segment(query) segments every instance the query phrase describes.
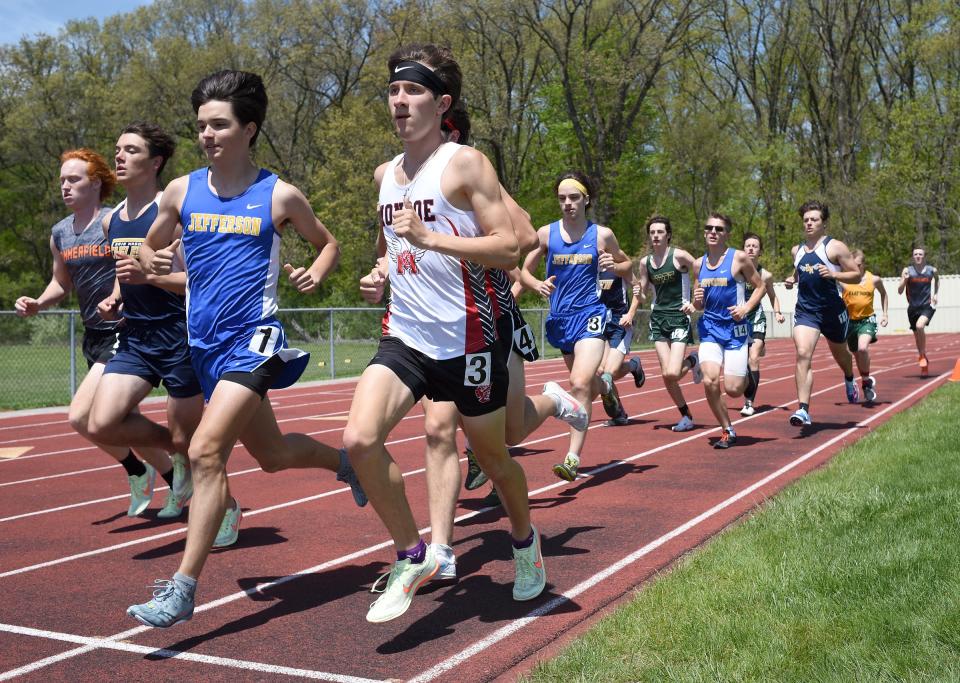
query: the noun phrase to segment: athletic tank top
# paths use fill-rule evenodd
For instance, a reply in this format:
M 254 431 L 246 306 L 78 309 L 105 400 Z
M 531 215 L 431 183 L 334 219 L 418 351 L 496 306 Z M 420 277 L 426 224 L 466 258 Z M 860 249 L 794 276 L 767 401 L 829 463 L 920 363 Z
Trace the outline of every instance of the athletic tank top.
M 560 220 L 549 225 L 548 252 L 546 273 L 547 277 L 556 276 L 555 284 L 556 288 L 549 298 L 551 315 L 566 314 L 597 306 L 600 302 L 600 293 L 597 238 L 597 224 L 589 222 L 581 238 L 575 242 L 567 243 L 562 236 L 560 228 Z
M 753 287 L 751 283 L 744 281 L 745 290 L 744 294 L 745 300 L 749 300 L 755 288 Z M 757 305 L 749 311 L 746 317 L 749 319 L 756 315 L 757 311 L 763 309 L 762 304 L 762 297 Z M 763 271 L 763 267 L 758 263 L 756 267 L 757 272 L 762 276 Z
M 654 299 L 652 305 L 652 311 L 668 311 L 679 312 L 684 300 L 690 300 L 690 291 L 689 274 L 681 271 L 676 268 L 674 261 L 675 247 L 670 247 L 662 264 L 659 268 L 655 267 L 652 253 L 646 257 L 645 262 L 649 279 L 654 289 Z
M 873 275 L 867 270 L 859 283 L 853 284 L 841 283 L 843 291 L 842 296 L 851 320 L 860 320 L 868 318 L 874 314 L 873 302 L 875 289 Z
M 219 197 L 208 186 L 208 168 L 201 168 L 191 173 L 181 211 L 182 241 L 187 273 L 187 317 L 190 345 L 202 348 L 212 348 L 248 330 L 276 312 L 280 238 L 272 222 L 272 197 L 278 177 L 265 169 L 261 169 L 255 181 L 242 193 L 234 197 Z
M 123 302 L 123 317 L 129 325 L 146 325 L 161 324 L 171 320 L 183 319 L 185 315 L 185 297 L 159 287 L 148 284 L 138 285 L 119 283 Z M 112 252 L 116 255 L 128 255 L 137 260 L 143 242 L 158 213 L 159 196 L 140 215 L 132 220 L 121 219 L 121 212 L 125 204 L 125 200 L 113 210 L 110 216 L 108 233 Z
M 505 314 L 512 314 L 517 305 L 511 290 L 512 284 L 505 270 L 492 268 L 485 271 L 485 286 L 493 308 L 494 318 L 498 319 Z
M 102 220 L 110 211 L 110 207 L 102 207 L 94 219 L 78 233 L 75 229 L 75 216 L 71 214 L 54 225 L 52 229 L 53 243 L 65 264 L 77 295 L 83 323 L 86 328 L 105 331 L 116 327 L 117 321 L 103 321 L 97 312 L 97 305 L 114 291 L 115 266 L 110 246 L 103 233 Z
M 931 265 L 926 264 L 922 270 L 918 272 L 914 264 L 908 265 L 908 272 L 907 285 L 906 289 L 909 307 L 922 307 L 931 305 L 931 287 L 934 271 Z
M 611 271 L 604 271 L 599 274 L 599 281 L 601 292 L 601 301 L 614 315 L 621 316 L 626 313 L 629 307 L 626 291 L 623 285 L 623 279 Z
M 445 143 L 437 149 L 415 176 L 413 181 L 404 186 L 397 184 L 395 170 L 403 155 L 398 155 L 389 163 L 380 186 L 378 211 L 387 247 L 390 271 L 390 297 L 382 324 L 383 334 L 398 338 L 408 346 L 436 360 L 448 359 L 479 351 L 496 340 L 492 303 L 485 286 L 486 278 L 484 268 L 478 264 L 434 251 L 418 248 L 393 233 L 393 213 L 403 208 L 407 195 L 427 229 L 440 233 L 463 237 L 479 237 L 483 234 L 472 211 L 464 211 L 451 204 L 441 191 L 441 177 L 450 160 L 462 147 L 455 143 Z
M 798 276 L 798 284 L 797 307 L 812 311 L 824 308 L 835 310 L 845 308 L 840 293 L 841 288 L 837 281 L 821 277 L 817 268 L 818 264 L 824 264 L 831 272 L 838 272 L 841 268 L 829 260 L 825 248 L 832 238 L 825 235 L 822 240 L 816 245 L 813 251 L 808 251 L 804 244 L 800 244 L 795 257 L 794 263 Z
M 745 302 L 745 284 L 743 280 L 733 276 L 732 271 L 733 260 L 736 252 L 735 248 L 728 248 L 719 264 L 715 268 L 710 268 L 708 254 L 703 255 L 698 276 L 698 285 L 704 289 L 704 299 L 703 318 L 712 322 L 733 322 L 728 307 L 740 305 Z

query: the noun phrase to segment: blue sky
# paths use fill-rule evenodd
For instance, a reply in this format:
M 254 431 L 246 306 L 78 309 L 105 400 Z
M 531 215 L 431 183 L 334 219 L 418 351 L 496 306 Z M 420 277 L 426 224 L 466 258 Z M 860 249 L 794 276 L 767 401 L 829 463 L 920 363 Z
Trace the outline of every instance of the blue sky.
M 94 2 L 77 2 L 77 0 L 0 0 L 0 44 L 16 43 L 24 34 L 31 36 L 40 32 L 55 36 L 65 22 L 71 19 L 81 19 L 93 16 L 100 20 L 114 14 L 127 12 L 139 6 L 150 4 L 149 0 L 94 0 Z

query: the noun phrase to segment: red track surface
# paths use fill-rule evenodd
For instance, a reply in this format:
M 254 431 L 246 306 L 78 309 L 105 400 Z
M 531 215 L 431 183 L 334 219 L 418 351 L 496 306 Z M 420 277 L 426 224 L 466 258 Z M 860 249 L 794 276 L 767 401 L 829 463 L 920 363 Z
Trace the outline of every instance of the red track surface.
M 653 352 L 640 353 L 649 377 L 643 390 L 634 390 L 629 376 L 618 385 L 633 424 L 608 429 L 598 402 L 584 454 L 581 478 L 572 483 L 558 481 L 549 469 L 566 452 L 567 430 L 551 419 L 515 453 L 527 472 L 535 524 L 541 529 L 549 584 L 543 596 L 529 604 L 511 601 L 512 568 L 506 522 L 501 509 L 482 509 L 479 491 L 462 499 L 455 546 L 461 580 L 455 587 L 425 587 L 403 618 L 376 626 L 363 619 L 371 597 L 365 590 L 392 560 L 392 545 L 371 508 L 356 509 L 349 493 L 327 472 L 262 473 L 241 447 L 229 462 L 231 488 L 245 510 L 239 544 L 213 554 L 200 583 L 194 620 L 166 631 L 140 627 L 123 613 L 128 604 L 144 600 L 153 579 L 170 577 L 182 552 L 185 524 L 155 519 L 164 494 L 159 492 L 146 518 L 126 518 L 126 478 L 114 462 L 71 432 L 64 414 L 19 415 L 0 420 L 0 448 L 31 446 L 20 458 L 0 461 L 0 680 L 187 680 L 277 680 L 300 677 L 345 681 L 372 679 L 485 680 L 514 677 L 578 633 L 637 586 L 799 476 L 825 462 L 840 449 L 927 394 L 948 376 L 960 351 L 960 334 L 930 336 L 931 379 L 920 379 L 911 337 L 886 337 L 872 350 L 880 401 L 872 406 L 846 404 L 840 375 L 823 344 L 817 355 L 811 428 L 793 429 L 786 419 L 795 406 L 792 342 L 778 339 L 768 345 L 755 417 L 742 419 L 731 401 L 740 443 L 726 452 L 709 447 L 717 434 L 700 388 L 686 382 L 683 388 L 699 426 L 693 433 L 673 434 L 668 427 L 678 418 L 659 378 Z M 346 383 L 297 388 L 271 393 L 282 429 L 309 433 L 338 445 L 353 386 Z M 406 474 L 407 492 L 418 520 L 427 521 L 421 411 L 417 407 L 391 435 L 391 450 Z M 527 366 L 528 392 L 564 375 L 560 360 Z M 161 406 L 153 404 L 144 411 L 161 420 Z

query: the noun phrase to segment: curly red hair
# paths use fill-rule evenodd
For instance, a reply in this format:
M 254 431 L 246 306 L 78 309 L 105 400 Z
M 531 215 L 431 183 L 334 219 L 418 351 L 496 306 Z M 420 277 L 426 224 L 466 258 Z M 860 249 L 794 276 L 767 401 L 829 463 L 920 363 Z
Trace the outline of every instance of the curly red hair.
M 101 181 L 100 196 L 101 201 L 112 195 L 117 183 L 116 176 L 109 166 L 105 158 L 94 150 L 87 148 L 80 148 L 63 152 L 60 157 L 61 164 L 73 158 L 87 163 L 87 177 L 92 181 L 99 179 Z

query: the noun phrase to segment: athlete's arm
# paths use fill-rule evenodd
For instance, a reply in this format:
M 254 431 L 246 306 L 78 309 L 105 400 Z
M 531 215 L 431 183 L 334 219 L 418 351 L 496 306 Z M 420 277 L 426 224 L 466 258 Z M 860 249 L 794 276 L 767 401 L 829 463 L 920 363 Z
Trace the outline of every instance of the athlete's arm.
M 308 268 L 299 267 L 295 268 L 290 264 L 283 264 L 292 284 L 302 293 L 312 293 L 337 265 L 340 254 L 339 244 L 330 232 L 316 216 L 308 201 L 299 189 L 288 183 L 278 179 L 273 194 L 272 216 L 275 226 L 283 226 L 289 223 L 295 230 L 318 250 L 318 255 Z
M 395 234 L 406 239 L 415 246 L 435 251 L 493 268 L 508 270 L 516 266 L 519 256 L 517 240 L 509 214 L 500 193 L 500 185 L 492 165 L 482 153 L 472 148 L 463 147 L 454 154 L 441 179 L 441 189 L 458 209 L 472 211 L 483 236 L 468 238 L 428 230 L 415 211 L 409 199 L 405 199 L 404 208 L 394 214 L 393 229 Z
M 63 300 L 73 288 L 72 280 L 62 256 L 56 247 L 53 236 L 51 236 L 49 246 L 53 256 L 52 277 L 42 294 L 37 299 L 27 296 L 22 296 L 17 299 L 14 306 L 16 314 L 22 317 L 28 317 L 36 314 L 40 311 L 56 304 Z
M 781 311 L 780 303 L 775 290 L 773 280 L 773 275 L 769 271 L 763 270 L 761 276 L 764 282 L 766 292 L 773 308 L 778 323 L 783 323 L 785 319 Z
M 542 282 L 534 274 L 542 257 L 548 254 L 549 226 L 543 226 L 537 232 L 539 245 L 526 255 L 520 273 L 521 282 L 525 288 L 538 293 L 542 296 L 549 297 L 555 289 L 555 276 L 551 276 Z
M 597 243 L 599 253 L 598 264 L 601 270 L 608 270 L 623 278 L 629 275 L 632 269 L 632 261 L 621 249 L 615 234 L 608 228 L 604 226 L 597 226 Z
M 98 303 L 97 312 L 101 319 L 107 321 L 112 321 L 120 319 L 120 311 L 122 300 L 119 282 L 115 276 L 114 281 L 114 286 L 111 294 Z
M 639 298 L 644 303 L 646 299 L 646 293 L 649 286 L 649 276 L 647 268 L 647 261 L 646 257 L 641 257 L 638 268 L 639 283 L 635 283 L 633 287 L 633 294 L 635 298 Z
M 732 270 L 736 271 L 743 279 L 751 284 L 753 288 L 750 298 L 742 304 L 728 307 L 729 312 L 735 321 L 742 321 L 754 307 L 759 305 L 766 291 L 762 277 L 753 264 L 752 260 L 742 250 L 736 250 Z
M 818 265 L 818 269 L 821 277 L 849 284 L 855 284 L 860 281 L 861 275 L 848 248 L 844 243 L 834 239 L 827 244 L 826 253 L 828 258 L 843 270 L 833 272 L 823 264 Z
M 936 307 L 937 303 L 938 294 L 939 286 L 939 277 L 938 270 L 934 267 L 932 267 L 933 273 L 933 286 L 931 290 L 931 306 Z
M 691 284 L 691 288 L 693 295 L 693 299 L 691 303 L 695 310 L 703 310 L 704 304 L 705 291 L 700 285 L 698 277 L 700 270 L 702 257 L 694 260 L 690 272 Z
M 795 268 L 790 275 L 785 278 L 784 282 L 785 286 L 788 290 L 793 288 L 797 282 L 797 272 Z M 799 245 L 795 245 L 791 250 L 791 255 L 795 263 L 797 252 L 799 248 Z
M 898 294 L 902 294 L 906 287 L 909 275 L 909 270 L 906 266 L 901 273 L 901 278 L 897 290 Z
M 687 275 L 691 286 L 691 294 L 694 293 L 692 287 L 697 278 L 694 273 L 699 274 L 700 266 L 700 259 L 694 259 L 690 253 L 679 248 L 675 248 L 674 253 L 674 267 L 681 273 L 681 277 L 685 274 Z M 680 311 L 688 315 L 690 315 L 698 309 L 691 301 L 682 300 Z
M 172 181 L 165 190 L 158 205 L 158 213 L 140 248 L 139 259 L 145 272 L 154 275 L 168 275 L 171 271 L 181 239 L 175 239 L 175 233 L 180 222 L 180 211 L 186 192 L 189 176 L 183 176 Z
M 882 311 L 881 326 L 885 327 L 888 323 L 888 296 L 882 279 L 880 276 L 874 275 L 874 283 L 875 289 L 880 293 Z
M 623 315 L 618 323 L 622 327 L 627 327 L 632 325 L 639 307 L 641 298 L 638 294 L 631 297 L 630 307 L 627 312 Z M 632 272 L 623 278 L 623 286 L 625 291 L 629 290 L 633 290 L 633 278 Z

